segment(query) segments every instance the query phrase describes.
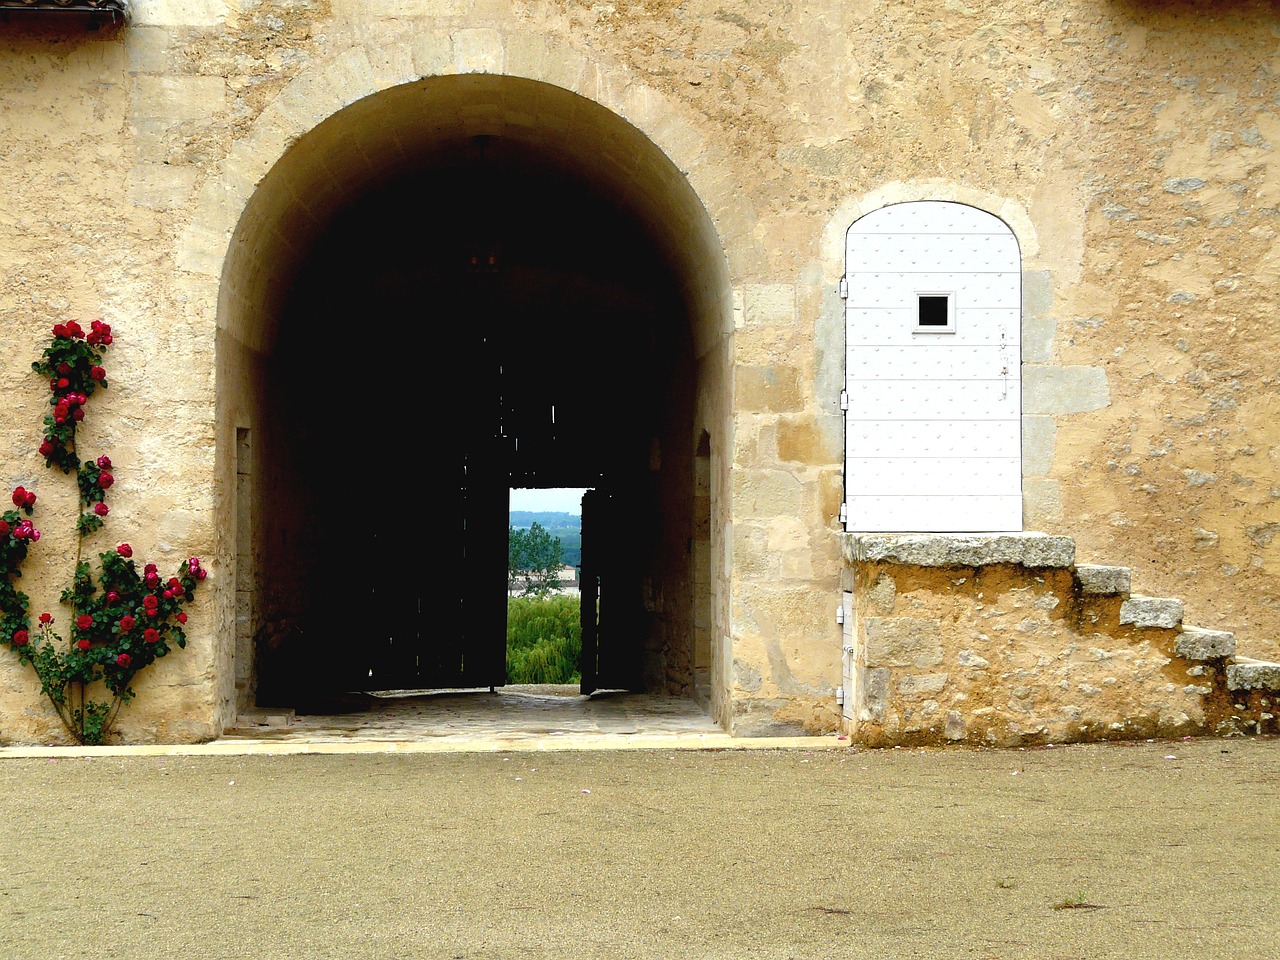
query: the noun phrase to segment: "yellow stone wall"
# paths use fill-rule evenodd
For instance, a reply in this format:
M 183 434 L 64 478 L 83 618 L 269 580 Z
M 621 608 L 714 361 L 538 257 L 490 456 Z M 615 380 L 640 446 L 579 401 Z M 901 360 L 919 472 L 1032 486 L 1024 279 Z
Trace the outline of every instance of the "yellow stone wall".
M 840 676 L 838 507 L 841 497 L 843 320 L 837 294 L 845 228 L 861 213 L 901 199 L 959 199 L 1004 217 L 1024 254 L 1025 497 L 1027 528 L 1073 535 L 1082 561 L 1131 565 L 1137 591 L 1184 598 L 1189 621 L 1236 632 L 1242 654 L 1275 657 L 1280 620 L 1280 493 L 1274 293 L 1280 273 L 1277 238 L 1280 20 L 1269 3 L 955 3 L 511 2 L 507 0 L 134 0 L 128 26 L 90 31 L 72 17 L 15 15 L 0 33 L 0 390 L 0 477 L 38 489 L 43 538 L 23 579 L 35 609 L 54 608 L 74 552 L 72 484 L 44 472 L 35 451 L 45 395 L 29 368 L 52 322 L 101 316 L 115 327 L 111 389 L 93 401 L 81 449 L 108 452 L 120 467 L 108 531 L 90 550 L 126 539 L 164 570 L 194 552 L 206 557 L 211 579 L 192 614 L 191 646 L 143 678 L 119 725 L 126 739 L 193 740 L 216 736 L 236 712 L 235 430 L 254 407 L 254 333 L 236 318 L 263 304 L 264 274 L 307 226 L 305 196 L 284 228 L 244 220 L 258 186 L 292 146 L 342 108 L 425 77 L 480 73 L 527 78 L 572 91 L 626 120 L 676 165 L 714 230 L 689 219 L 683 256 L 706 267 L 685 277 L 703 371 L 694 427 L 711 433 L 709 563 L 710 700 L 717 718 L 737 733 L 835 729 Z M 0 651 L 0 740 L 46 740 L 59 735 L 27 672 Z M 360 144 L 342 143 L 343 151 L 307 161 L 355 172 Z M 652 166 L 635 174 L 658 207 L 671 195 Z M 252 238 L 260 255 L 227 269 L 232 236 Z

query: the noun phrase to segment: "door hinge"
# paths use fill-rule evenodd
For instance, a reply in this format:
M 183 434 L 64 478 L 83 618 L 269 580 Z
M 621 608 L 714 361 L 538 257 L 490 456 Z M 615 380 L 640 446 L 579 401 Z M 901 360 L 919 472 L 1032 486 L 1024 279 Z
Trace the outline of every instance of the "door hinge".
M 838 294 L 841 299 L 848 299 L 848 284 L 847 277 L 841 277 L 838 286 Z
M 839 521 L 842 523 L 847 523 L 847 503 L 841 503 L 839 509 Z
M 842 604 L 837 606 L 836 619 L 837 624 L 843 624 L 845 621 L 845 610 Z
M 840 410 L 847 411 L 849 407 L 849 396 L 847 390 L 841 390 L 839 400 Z

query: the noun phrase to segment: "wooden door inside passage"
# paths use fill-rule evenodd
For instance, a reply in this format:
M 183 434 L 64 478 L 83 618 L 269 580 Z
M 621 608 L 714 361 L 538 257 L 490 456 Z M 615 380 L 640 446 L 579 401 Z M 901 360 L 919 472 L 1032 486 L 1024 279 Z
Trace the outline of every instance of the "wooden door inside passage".
M 953 202 L 922 201 L 892 205 L 865 215 L 849 228 L 846 247 L 846 413 L 845 528 L 861 532 L 970 532 L 1022 530 L 1021 447 L 1021 269 L 1018 242 L 1004 221 L 977 208 Z

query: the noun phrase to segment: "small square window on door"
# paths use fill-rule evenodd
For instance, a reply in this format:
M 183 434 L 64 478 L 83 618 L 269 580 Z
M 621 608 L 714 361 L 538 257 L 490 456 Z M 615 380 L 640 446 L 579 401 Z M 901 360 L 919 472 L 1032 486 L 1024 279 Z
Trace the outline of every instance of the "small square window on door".
M 955 333 L 955 293 L 931 291 L 917 293 L 917 305 L 915 333 Z

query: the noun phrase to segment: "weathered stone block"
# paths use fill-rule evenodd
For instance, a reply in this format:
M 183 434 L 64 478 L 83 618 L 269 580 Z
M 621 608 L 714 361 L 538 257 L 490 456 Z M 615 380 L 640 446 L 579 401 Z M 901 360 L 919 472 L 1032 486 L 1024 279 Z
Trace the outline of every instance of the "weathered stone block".
M 898 693 L 903 696 L 916 696 L 926 694 L 933 694 L 943 691 L 949 679 L 949 674 L 913 674 L 901 677 L 897 683 Z
M 1056 423 L 1051 416 L 1023 416 L 1022 425 L 1022 472 L 1024 477 L 1038 477 L 1046 475 L 1052 465 L 1056 444 Z
M 1280 663 L 1250 660 L 1227 665 L 1227 687 L 1232 690 L 1268 690 L 1280 692 Z
M 872 617 L 866 619 L 864 654 L 864 661 L 868 667 L 883 667 L 906 666 L 925 668 L 939 664 L 943 659 L 940 621 L 935 619 Z
M 1236 651 L 1235 635 L 1231 632 L 1210 630 L 1194 627 L 1184 627 L 1175 644 L 1175 653 L 1184 659 L 1200 661 L 1218 659 L 1234 656 Z
M 735 393 L 739 409 L 744 412 L 759 411 L 793 411 L 803 409 L 806 402 L 799 371 L 792 367 L 778 366 L 763 367 L 740 367 L 735 370 Z
M 971 535 L 947 534 L 843 534 L 842 549 L 847 562 L 893 562 L 928 567 L 972 567 L 986 564 L 1003 563 L 1032 567 L 1064 568 L 1072 566 L 1075 558 L 1075 544 L 1073 538 L 1033 533 Z
M 1180 600 L 1172 598 L 1157 598 L 1141 596 L 1133 596 L 1124 601 L 1121 607 L 1119 618 L 1121 624 L 1132 624 L 1139 627 L 1177 628 L 1181 623 L 1183 615 L 1183 605 Z
M 748 325 L 768 324 L 772 325 L 793 326 L 796 320 L 796 291 L 794 285 L 784 284 L 746 284 L 743 289 L 743 320 Z
M 1076 569 L 1077 576 L 1081 585 L 1082 593 L 1092 595 L 1129 595 L 1131 588 L 1131 569 L 1127 567 L 1084 564 L 1077 564 Z
M 1105 371 L 1102 367 L 1082 366 L 1050 366 L 1026 365 L 1023 369 L 1023 414 L 1066 414 L 1087 412 L 1103 408 L 1110 404 L 1110 394 Z

